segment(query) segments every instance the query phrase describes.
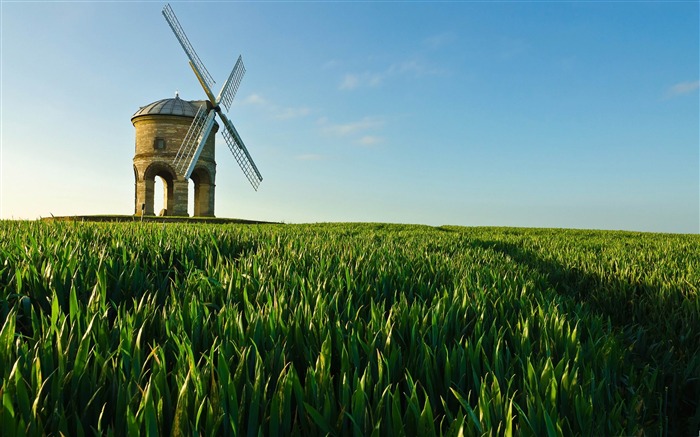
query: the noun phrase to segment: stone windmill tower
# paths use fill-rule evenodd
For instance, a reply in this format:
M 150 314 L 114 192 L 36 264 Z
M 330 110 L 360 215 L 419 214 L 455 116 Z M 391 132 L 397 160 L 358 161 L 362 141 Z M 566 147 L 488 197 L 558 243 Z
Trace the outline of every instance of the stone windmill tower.
M 132 116 L 131 121 L 136 130 L 135 152 L 133 163 L 135 179 L 135 214 L 154 215 L 154 186 L 156 177 L 161 177 L 164 184 L 164 215 L 181 216 L 188 216 L 188 180 L 173 168 L 173 162 L 182 143 L 200 107 L 206 107 L 206 101 L 185 101 L 176 94 L 175 98 L 163 99 L 142 107 Z M 206 140 L 196 164 L 190 176 L 194 183 L 194 216 L 214 217 L 216 163 L 215 158 L 215 135 L 211 134 Z M 214 134 L 219 128 L 215 121 L 213 128 Z

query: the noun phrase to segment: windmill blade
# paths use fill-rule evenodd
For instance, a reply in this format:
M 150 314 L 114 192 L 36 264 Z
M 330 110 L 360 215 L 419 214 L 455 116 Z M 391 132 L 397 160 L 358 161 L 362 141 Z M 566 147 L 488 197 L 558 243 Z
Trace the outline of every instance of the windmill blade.
M 208 95 L 213 95 L 211 92 L 211 88 L 215 82 L 205 67 L 192 46 L 169 4 L 167 4 L 163 9 L 162 13 L 190 60 L 190 64 Z
M 222 134 L 231 152 L 251 184 L 256 191 L 260 183 L 263 179 L 255 164 L 249 154 L 242 140 L 231 122 L 223 113 L 219 113 L 225 125 L 225 129 Z
M 187 179 L 190 177 L 212 128 L 214 123 L 214 119 L 216 112 L 213 110 L 209 110 L 206 116 L 207 111 L 202 105 L 196 114 L 194 119 L 173 161 L 173 165 L 178 174 Z
M 200 135 L 197 148 L 196 148 L 189 165 L 184 175 L 184 179 L 189 179 L 193 171 L 206 142 L 214 124 L 214 119 L 216 112 L 212 110 L 207 117 L 205 125 Z
M 237 61 L 231 73 L 222 88 L 216 100 L 217 104 L 223 104 L 228 112 L 236 93 L 245 72 L 246 71 L 242 60 L 242 56 L 239 56 Z

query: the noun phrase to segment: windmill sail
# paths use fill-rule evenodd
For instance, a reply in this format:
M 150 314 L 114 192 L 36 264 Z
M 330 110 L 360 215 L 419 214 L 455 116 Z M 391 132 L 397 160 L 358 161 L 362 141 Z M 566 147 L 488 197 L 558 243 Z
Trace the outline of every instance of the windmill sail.
M 221 103 L 229 110 L 243 76 L 246 71 L 242 61 L 242 56 L 239 57 L 232 71 L 217 98 L 217 101 Z
M 231 152 L 256 192 L 262 178 L 240 136 L 231 122 L 223 113 L 220 108 L 221 103 L 228 111 L 246 70 L 240 56 L 216 99 L 212 94 L 211 87 L 214 82 L 194 50 L 170 6 L 166 5 L 163 10 L 163 14 L 171 28 L 190 60 L 190 65 L 203 88 L 211 104 L 206 115 L 203 106 L 199 109 L 173 163 L 177 172 L 187 179 L 190 177 L 214 123 L 214 117 L 218 113 L 224 123 L 225 128 L 222 134 Z
M 260 183 L 263 179 L 254 162 L 250 156 L 243 142 L 232 123 L 230 121 L 225 115 L 220 114 L 225 126 L 225 129 L 222 134 L 231 152 L 238 163 L 241 169 L 253 187 L 256 191 Z
M 192 172 L 212 128 L 214 123 L 215 110 L 206 111 L 205 106 L 201 106 L 197 112 L 189 129 L 179 149 L 173 162 L 176 172 L 188 180 Z
M 205 67 L 192 46 L 169 4 L 166 4 L 162 12 L 173 32 L 183 48 L 191 62 L 192 67 L 199 78 L 204 82 L 203 85 L 210 90 L 215 82 Z

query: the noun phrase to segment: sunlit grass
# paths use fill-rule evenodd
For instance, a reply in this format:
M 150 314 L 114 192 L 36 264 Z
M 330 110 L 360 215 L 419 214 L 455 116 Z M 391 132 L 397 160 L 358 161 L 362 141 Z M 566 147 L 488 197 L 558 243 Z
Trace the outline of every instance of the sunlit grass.
M 620 435 L 676 433 L 693 435 L 700 424 L 700 298 L 700 236 L 581 231 L 406 226 L 371 224 L 279 225 L 211 225 L 138 223 L 0 222 L 0 372 L 3 376 L 0 427 L 5 435 L 43 434 L 304 435 Z

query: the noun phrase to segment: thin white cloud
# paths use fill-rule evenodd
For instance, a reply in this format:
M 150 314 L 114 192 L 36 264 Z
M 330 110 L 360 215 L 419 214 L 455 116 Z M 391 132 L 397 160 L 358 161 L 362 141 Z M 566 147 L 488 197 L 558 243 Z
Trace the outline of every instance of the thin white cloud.
M 242 100 L 242 104 L 255 106 L 271 114 L 274 118 L 282 120 L 305 117 L 311 113 L 311 109 L 307 107 L 285 107 L 272 103 L 260 95 L 258 94 L 252 94 Z
M 295 108 L 290 107 L 286 108 L 282 108 L 278 109 L 277 114 L 274 116 L 278 119 L 284 120 L 288 119 L 304 117 L 310 114 L 311 110 L 306 107 L 301 107 Z
M 684 82 L 681 82 L 674 85 L 669 88 L 666 93 L 666 97 L 670 98 L 692 93 L 700 88 L 700 81 L 688 81 Z
M 341 83 L 340 88 L 342 90 L 350 90 L 355 88 L 359 85 L 360 81 L 359 77 L 357 75 L 353 74 L 346 74 Z
M 392 64 L 382 71 L 378 72 L 348 73 L 344 75 L 339 86 L 339 90 L 351 90 L 363 87 L 376 87 L 382 84 L 388 79 L 395 77 L 406 76 L 410 76 L 416 78 L 428 76 L 443 76 L 447 74 L 447 71 L 432 66 L 422 61 L 415 59 L 408 60 Z
M 445 74 L 445 71 L 428 65 L 417 60 L 410 60 L 392 65 L 388 71 L 392 74 L 411 74 L 416 77 L 427 76 L 436 76 Z
M 351 90 L 360 87 L 375 87 L 381 84 L 389 72 L 388 70 L 387 72 L 377 73 L 366 72 L 359 74 L 346 74 L 340 84 L 339 89 L 344 90 Z
M 365 146 L 372 146 L 378 144 L 382 142 L 382 138 L 375 136 L 369 135 L 367 135 L 362 137 L 358 140 L 358 144 Z
M 353 122 L 335 124 L 333 123 L 329 123 L 327 118 L 323 117 L 317 121 L 324 133 L 336 136 L 342 137 L 361 133 L 365 131 L 378 129 L 384 125 L 384 121 L 378 118 L 366 117 L 360 120 Z
M 366 82 L 369 86 L 374 87 L 380 85 L 387 75 L 384 73 L 376 73 L 374 74 L 370 73 L 366 73 Z
M 257 94 L 251 94 L 243 100 L 244 105 L 245 104 L 260 105 L 266 105 L 267 101 L 259 95 Z

